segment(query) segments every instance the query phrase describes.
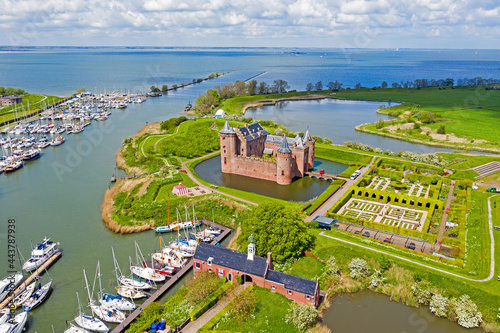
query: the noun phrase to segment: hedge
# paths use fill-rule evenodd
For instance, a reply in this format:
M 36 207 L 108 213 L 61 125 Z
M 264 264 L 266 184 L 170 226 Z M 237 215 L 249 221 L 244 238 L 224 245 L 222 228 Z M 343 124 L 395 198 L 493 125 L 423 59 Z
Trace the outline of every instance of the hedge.
M 220 287 L 210 296 L 204 300 L 189 313 L 189 317 L 194 321 L 214 305 L 225 295 L 227 291 L 234 284 L 230 282 L 227 282 Z
M 208 331 L 212 329 L 222 318 L 225 314 L 229 312 L 234 306 L 234 305 L 238 298 L 235 298 L 220 311 L 211 319 L 197 331 Z M 239 295 L 242 295 L 246 293 L 249 293 L 252 289 L 253 291 L 253 285 L 248 287 Z

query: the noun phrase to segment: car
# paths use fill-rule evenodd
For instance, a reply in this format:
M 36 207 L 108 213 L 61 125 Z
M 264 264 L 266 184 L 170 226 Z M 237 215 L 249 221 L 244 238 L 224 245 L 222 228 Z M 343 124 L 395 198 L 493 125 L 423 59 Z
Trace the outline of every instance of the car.
M 366 231 L 361 235 L 365 237 L 370 237 L 370 233 L 367 231 Z
M 387 237 L 388 238 L 386 238 L 382 241 L 386 243 L 391 243 L 391 239 Z
M 408 249 L 415 250 L 416 246 L 414 242 L 410 242 L 407 246 Z
M 354 234 L 360 234 L 360 231 L 356 230 L 355 232 L 354 230 Z

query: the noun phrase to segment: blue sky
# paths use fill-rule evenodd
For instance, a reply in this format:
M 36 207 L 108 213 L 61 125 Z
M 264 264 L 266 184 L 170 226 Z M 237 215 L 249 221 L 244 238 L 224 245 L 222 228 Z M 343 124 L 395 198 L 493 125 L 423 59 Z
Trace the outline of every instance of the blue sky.
M 49 45 L 106 46 L 180 46 L 251 47 L 255 46 L 353 48 L 403 47 L 418 48 L 498 48 L 500 44 L 500 0 L 352 0 L 348 1 L 328 0 L 154 0 L 0 0 L 0 45 L 44 46 Z

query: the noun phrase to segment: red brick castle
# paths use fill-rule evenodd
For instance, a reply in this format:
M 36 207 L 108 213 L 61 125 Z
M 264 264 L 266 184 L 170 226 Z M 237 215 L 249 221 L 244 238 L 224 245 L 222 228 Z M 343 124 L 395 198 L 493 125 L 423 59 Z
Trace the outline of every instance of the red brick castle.
M 230 173 L 274 181 L 282 185 L 292 184 L 293 177 L 303 177 L 305 173 L 314 168 L 314 160 L 315 142 L 307 131 L 302 139 L 298 134 L 294 139 L 284 136 L 272 136 L 257 122 L 243 127 L 231 128 L 226 120 L 223 129 L 219 132 L 221 145 L 221 169 L 223 173 Z

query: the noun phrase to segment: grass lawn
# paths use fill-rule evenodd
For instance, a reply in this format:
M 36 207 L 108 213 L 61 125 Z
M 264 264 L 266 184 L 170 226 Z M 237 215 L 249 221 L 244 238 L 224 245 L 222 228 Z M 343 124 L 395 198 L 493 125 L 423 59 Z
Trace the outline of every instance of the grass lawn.
M 325 265 L 321 262 L 315 258 L 307 256 L 303 256 L 292 265 L 290 269 L 286 269 L 285 272 L 289 274 L 301 277 L 308 279 L 315 280 L 322 275 Z
M 316 144 L 315 157 L 323 158 L 331 160 L 348 164 L 357 164 L 366 165 L 370 163 L 372 156 L 358 153 L 351 151 L 349 152 L 347 148 L 341 149 L 337 146 L 321 144 Z
M 42 101 L 47 104 L 51 104 L 59 101 L 65 98 L 55 96 L 37 95 L 24 95 L 22 103 L 15 106 L 11 106 L 0 108 L 0 125 L 4 124 L 3 123 L 14 119 L 14 109 L 18 112 L 22 109 L 26 110 L 27 114 L 30 115 L 40 110 L 43 105 Z M 28 103 L 29 105 L 29 111 L 28 108 Z M 19 112 L 18 115 L 19 118 Z
M 352 174 L 353 173 L 360 168 L 357 166 L 351 166 L 345 170 L 340 174 L 339 175 L 339 176 L 349 178 Z
M 212 329 L 219 331 L 248 332 L 266 332 L 291 333 L 300 332 L 297 327 L 292 324 L 286 323 L 285 318 L 289 308 L 293 302 L 282 295 L 277 293 L 273 293 L 265 288 L 255 287 L 252 291 L 255 295 L 257 299 L 256 309 L 248 319 L 241 323 L 236 322 L 230 317 L 225 317 Z
M 484 86 L 461 86 L 454 89 L 448 88 L 440 90 L 436 87 L 419 89 L 392 88 L 371 90 L 367 88 L 359 89 L 346 89 L 338 91 L 335 96 L 339 98 L 358 100 L 402 102 L 411 104 L 406 108 L 410 109 L 414 108 L 419 111 L 429 111 L 441 114 L 444 119 L 450 119 L 445 123 L 447 132 L 452 132 L 459 136 L 464 136 L 491 141 L 498 141 L 498 118 L 500 114 L 500 91 L 491 90 L 486 91 Z M 439 127 L 438 123 L 429 125 L 431 127 Z

